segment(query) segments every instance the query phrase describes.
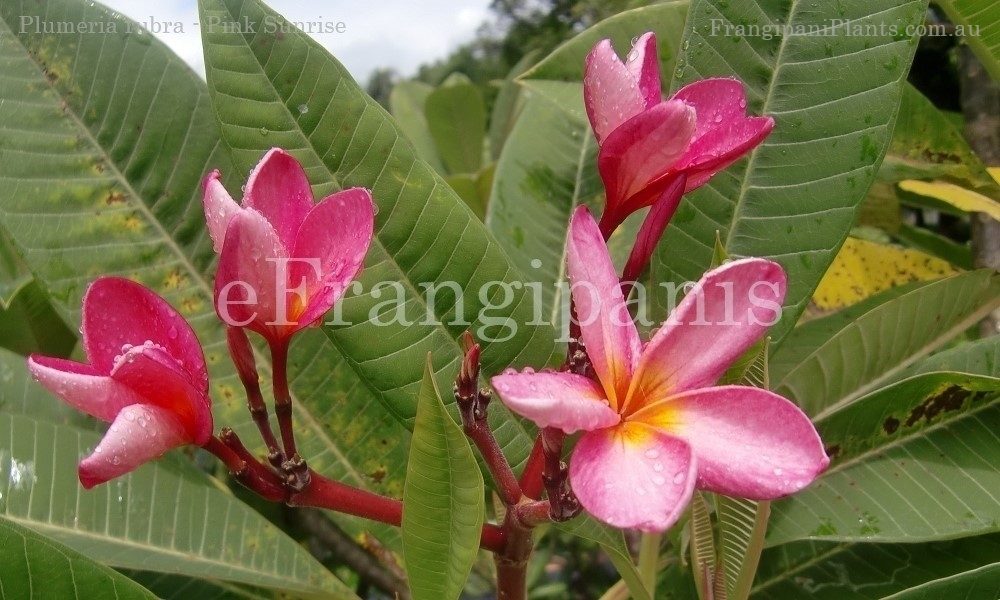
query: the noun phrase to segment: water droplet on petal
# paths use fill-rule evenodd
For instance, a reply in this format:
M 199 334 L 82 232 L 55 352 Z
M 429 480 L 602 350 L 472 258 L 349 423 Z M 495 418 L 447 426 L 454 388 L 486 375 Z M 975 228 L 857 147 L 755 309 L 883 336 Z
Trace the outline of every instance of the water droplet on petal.
M 655 459 L 659 457 L 659 453 L 657 450 L 653 449 L 648 449 L 644 452 L 644 456 L 650 459 Z
M 686 473 L 682 471 L 675 473 L 673 480 L 674 485 L 679 485 L 684 481 L 686 477 Z

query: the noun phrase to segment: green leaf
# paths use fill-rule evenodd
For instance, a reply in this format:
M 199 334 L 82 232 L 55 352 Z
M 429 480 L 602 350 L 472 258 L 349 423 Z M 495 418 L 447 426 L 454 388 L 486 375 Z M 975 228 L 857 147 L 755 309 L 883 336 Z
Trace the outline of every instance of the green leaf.
M 749 158 L 720 173 L 681 204 L 651 262 L 655 280 L 679 283 L 698 280 L 711 261 L 715 230 L 722 230 L 727 252 L 734 257 L 759 256 L 775 259 L 787 270 L 789 284 L 783 318 L 771 332 L 777 342 L 792 328 L 853 224 L 857 207 L 869 188 L 888 145 L 904 83 L 917 40 L 899 33 L 922 22 L 927 1 L 876 0 L 865 2 L 818 2 L 771 0 L 724 2 L 696 0 L 691 3 L 683 46 L 672 88 L 710 76 L 737 76 L 747 87 L 749 113 L 773 115 L 777 124 L 773 132 Z M 884 35 L 837 35 L 846 23 L 878 29 Z M 750 25 L 787 31 L 787 35 L 759 35 L 747 30 Z M 664 291 L 656 299 L 661 307 L 669 304 Z
M 431 358 L 428 354 L 427 366 L 419 398 L 404 489 L 402 526 L 403 552 L 412 593 L 415 600 L 451 600 L 460 596 L 477 555 L 484 517 L 485 501 L 484 481 L 471 447 L 463 431 L 452 419 L 442 401 L 434 380 Z
M 968 571 L 1000 560 L 1000 535 L 994 534 L 949 541 L 920 544 L 897 544 L 798 542 L 767 550 L 764 554 L 752 597 L 756 600 L 787 600 L 791 598 L 808 598 L 812 600 L 879 600 L 890 594 L 937 579 Z
M 690 542 L 690 549 L 692 572 L 699 600 L 715 599 L 714 592 L 717 572 L 716 568 L 717 550 L 715 546 L 715 531 L 711 517 L 711 512 L 703 492 L 696 492 L 692 498 L 690 528 L 691 533 Z
M 538 50 L 533 50 L 526 53 L 511 69 L 504 80 L 498 82 L 499 91 L 493 105 L 489 123 L 488 138 L 491 157 L 495 160 L 499 158 L 502 149 L 511 130 L 516 122 L 523 104 L 523 100 L 520 85 L 514 80 L 535 63 L 538 55 Z
M 986 166 L 969 145 L 961 130 L 948 115 L 939 109 L 908 82 L 903 88 L 899 114 L 887 155 L 879 170 L 878 180 L 893 183 L 909 179 L 938 179 L 961 185 L 987 196 L 1000 200 L 1000 188 L 986 170 Z
M 480 90 L 466 78 L 463 80 L 450 78 L 426 97 L 424 111 L 429 130 L 435 142 L 438 151 L 449 173 L 476 173 L 482 164 L 486 126 L 486 113 L 484 101 Z
M 271 600 L 284 599 L 287 593 L 246 586 L 215 580 L 195 579 L 172 574 L 141 571 L 125 571 L 129 578 L 145 587 L 162 600 Z
M 583 514 L 567 522 L 553 524 L 555 528 L 563 532 L 597 543 L 603 549 L 625 583 L 631 595 L 634 600 L 650 600 L 650 595 L 642 583 L 640 577 L 621 531 L 598 522 L 588 515 Z
M 712 493 L 718 525 L 718 550 L 714 578 L 714 600 L 744 600 L 748 598 L 762 550 L 770 512 L 770 501 L 759 502 Z M 752 347 L 729 370 L 722 380 L 738 385 L 752 386 L 764 389 L 769 389 L 769 338 L 765 338 Z
M 626 54 L 631 47 L 631 41 L 648 30 L 656 33 L 661 72 L 666 79 L 673 72 L 677 59 L 689 4 L 688 0 L 673 0 L 621 12 L 600 22 L 564 43 L 522 75 L 520 80 L 546 80 L 579 82 L 583 80 L 585 58 L 596 43 L 608 37 L 620 55 Z
M 58 356 L 68 356 L 72 351 L 76 343 L 76 337 L 54 310 L 41 286 L 34 279 L 30 279 L 17 289 L 6 304 L 0 297 L 0 346 L 26 356 L 34 352 Z
M 152 599 L 157 597 L 137 583 L 84 555 L 6 519 L 0 518 L 0 562 L 3 566 L 3 575 L 0 579 L 0 594 L 5 598 L 50 598 L 88 600 L 97 598 L 136 599 Z
M 863 310 L 851 311 L 851 320 L 837 318 L 834 322 L 841 325 L 827 337 L 808 335 L 811 342 L 782 346 L 776 353 L 772 387 L 777 393 L 794 400 L 809 414 L 820 418 L 851 402 L 891 380 L 910 364 L 938 348 L 977 322 L 1000 304 L 1000 284 L 994 279 L 992 271 L 980 270 L 960 274 L 916 287 L 905 288 L 901 294 L 879 304 L 866 303 Z M 808 331 L 822 332 L 824 324 L 811 326 Z
M 304 165 L 318 197 L 342 187 L 361 186 L 371 188 L 379 210 L 376 232 L 360 282 L 367 291 L 377 282 L 398 282 L 400 287 L 379 298 L 370 293 L 348 297 L 342 303 L 344 319 L 354 326 L 324 326 L 323 330 L 371 392 L 400 420 L 412 425 L 426 352 L 433 351 L 436 375 L 443 386 L 455 375 L 461 356 L 457 337 L 471 326 L 457 317 L 468 318 L 478 338 L 511 339 L 483 343 L 483 371 L 487 376 L 513 364 L 546 364 L 554 353 L 554 331 L 549 327 L 529 324 L 533 311 L 527 291 L 511 288 L 505 302 L 489 303 L 502 285 L 511 285 L 517 274 L 497 243 L 442 179 L 421 161 L 388 115 L 357 86 L 343 67 L 321 46 L 257 0 L 201 0 L 201 21 L 219 21 L 220 27 L 202 29 L 210 91 L 222 129 L 222 141 L 231 148 L 238 170 L 247 171 L 271 145 L 289 149 Z M 533 436 L 497 402 L 491 411 L 491 424 L 511 463 L 518 466 L 529 454 Z M 280 37 L 262 30 L 253 35 L 232 24 L 243 17 L 257 22 L 272 21 L 281 32 Z M 385 311 L 386 301 L 403 312 L 412 325 L 374 323 Z M 454 282 L 465 292 L 456 308 L 456 293 L 441 282 Z M 436 285 L 437 292 L 432 303 L 424 292 Z
M 1000 596 L 1000 563 L 995 563 L 975 570 L 932 581 L 914 588 L 886 597 L 886 600 L 936 600 L 942 598 L 961 598 L 965 600 L 994 600 Z
M 126 476 L 87 492 L 77 480 L 77 462 L 95 447 L 101 436 L 94 422 L 52 398 L 41 386 L 31 380 L 24 358 L 0 350 L 0 515 L 51 537 L 94 559 L 114 567 L 174 573 L 196 578 L 204 577 L 312 594 L 332 594 L 343 599 L 354 595 L 293 539 L 230 494 L 175 452 Z
M 818 421 L 817 427 L 833 462 L 814 484 L 790 498 L 774 502 L 767 543 L 773 545 L 806 538 L 836 540 L 914 542 L 994 532 L 1000 527 L 1000 473 L 994 468 L 996 445 L 995 423 L 1000 416 L 1000 378 L 953 372 L 933 372 L 911 377 L 865 396 Z
M 192 323 L 204 347 L 211 375 L 214 414 L 218 424 L 233 427 L 252 448 L 261 446 L 226 348 L 224 332 L 213 308 L 211 276 L 215 259 L 204 223 L 200 182 L 209 169 L 218 168 L 228 177 L 229 190 L 238 190 L 248 169 L 236 170 L 222 146 L 205 83 L 158 40 L 147 34 L 137 35 L 138 25 L 99 5 L 73 0 L 0 3 L 0 86 L 0 127 L 5 132 L 0 149 L 0 223 L 66 323 L 73 329 L 79 326 L 80 301 L 88 283 L 101 274 L 117 275 L 136 279 L 162 295 Z M 380 404 L 322 332 L 311 331 L 297 337 L 291 352 L 297 442 L 311 467 L 352 485 L 400 496 L 405 465 L 406 429 Z M 115 31 L 100 35 L 38 34 L 31 28 L 19 34 L 21 17 L 37 19 L 41 30 L 55 30 L 60 22 L 114 23 Z M 336 515 L 338 522 L 353 534 L 368 530 L 388 544 L 399 538 L 396 528 Z M 258 362 L 263 377 L 270 375 L 266 359 Z
M 899 229 L 895 234 L 899 241 L 907 246 L 948 261 L 959 268 L 968 270 L 973 268 L 973 260 L 970 245 L 966 243 L 959 243 L 941 235 L 923 228 L 902 223 Z
M 917 362 L 900 374 L 900 380 L 915 375 L 939 371 L 953 371 L 995 377 L 1000 377 L 1000 337 L 993 336 L 974 341 L 960 344 L 952 348 L 942 351 Z
M 770 501 L 755 501 L 716 495 L 716 510 L 719 532 L 719 553 L 715 596 L 715 600 L 746 600 L 749 596 L 751 585 L 754 579 L 762 550 L 770 512 Z
M 423 161 L 427 163 L 439 173 L 445 173 L 443 165 L 427 123 L 424 111 L 426 100 L 434 89 L 431 85 L 418 81 L 404 81 L 395 85 L 390 93 L 389 100 L 390 112 L 400 128 L 406 135 L 413 145 L 416 152 Z
M 1000 5 L 990 0 L 935 0 L 935 4 L 939 6 L 956 26 L 961 29 L 959 35 L 972 49 L 994 79 L 1000 82 Z
M 0 305 L 8 303 L 15 292 L 28 282 L 32 277 L 30 271 L 21 257 L 8 233 L 0 227 Z

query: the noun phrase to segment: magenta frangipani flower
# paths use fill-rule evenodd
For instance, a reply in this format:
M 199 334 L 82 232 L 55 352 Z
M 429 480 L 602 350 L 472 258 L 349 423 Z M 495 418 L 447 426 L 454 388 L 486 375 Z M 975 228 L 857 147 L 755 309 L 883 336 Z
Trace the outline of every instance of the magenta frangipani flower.
M 204 445 L 212 434 L 213 425 L 206 367 L 200 344 L 188 323 L 163 299 L 143 286 L 125 279 L 102 277 L 90 286 L 83 299 L 82 322 L 83 346 L 89 363 L 35 355 L 28 359 L 29 369 L 43 386 L 71 406 L 111 424 L 103 439 L 90 455 L 81 461 L 78 472 L 82 485 L 88 489 L 131 471 L 171 449 L 189 444 Z
M 805 414 L 790 401 L 767 390 L 742 386 L 715 386 L 729 365 L 762 337 L 780 313 L 786 285 L 783 269 L 771 261 L 753 258 L 733 261 L 707 273 L 690 291 L 647 345 L 643 346 L 626 307 L 618 279 L 599 228 L 587 209 L 582 207 L 573 215 L 568 243 L 568 272 L 585 347 L 598 380 L 566 372 L 513 372 L 495 376 L 491 381 L 503 401 L 514 411 L 544 427 L 556 427 L 568 433 L 584 430 L 572 454 L 569 476 L 572 487 L 584 508 L 598 519 L 618 527 L 660 532 L 672 526 L 683 512 L 695 488 L 751 499 L 770 499 L 796 492 L 809 484 L 829 463 L 817 432 Z
M 372 238 L 374 223 L 374 206 L 369 189 L 353 188 L 334 193 L 314 205 L 312 189 L 301 165 L 288 152 L 275 148 L 267 152 L 251 173 L 245 187 L 242 206 L 236 203 L 221 183 L 219 171 L 213 171 L 205 180 L 204 209 L 215 250 L 221 254 L 215 281 L 215 303 L 220 317 L 229 325 L 246 326 L 273 342 L 284 342 L 297 331 L 319 321 L 343 294 L 360 269 Z
M 600 146 L 598 165 L 606 190 L 607 207 L 601 222 L 602 231 L 608 236 L 630 213 L 659 201 L 676 177 L 684 174 L 686 191 L 695 189 L 758 145 L 772 130 L 775 122 L 769 117 L 750 117 L 746 115 L 747 101 L 742 83 L 734 79 L 716 78 L 697 81 L 682 88 L 668 100 L 663 101 L 655 36 L 652 32 L 639 36 L 624 63 L 618 58 L 609 40 L 601 40 L 586 58 L 584 96 L 587 113 Z M 671 197 L 675 209 L 680 200 L 680 194 Z

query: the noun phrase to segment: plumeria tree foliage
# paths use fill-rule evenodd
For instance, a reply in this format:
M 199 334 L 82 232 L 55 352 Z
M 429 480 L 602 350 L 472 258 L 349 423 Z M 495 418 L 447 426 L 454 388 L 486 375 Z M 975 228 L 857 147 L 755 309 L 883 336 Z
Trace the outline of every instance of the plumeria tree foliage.
M 995 466 L 1000 384 L 997 338 L 979 334 L 975 324 L 1000 305 L 1000 285 L 991 269 L 971 270 L 966 250 L 899 222 L 899 198 L 922 191 L 937 198 L 922 205 L 996 210 L 998 184 L 944 115 L 904 83 L 928 4 L 917 0 L 803 2 L 679 0 L 625 10 L 568 40 L 547 57 L 530 55 L 505 84 L 485 143 L 485 105 L 472 84 L 457 77 L 434 91 L 406 82 L 393 93 L 393 117 L 368 97 L 325 49 L 259 0 L 200 0 L 207 83 L 134 23 L 90 1 L 53 0 L 0 5 L 0 325 L 0 364 L 0 595 L 215 597 L 525 597 L 568 596 L 577 569 L 597 581 L 573 597 L 706 599 L 996 597 L 1000 476 Z M 28 23 L 107 23 L 99 36 Z M 908 248 L 872 238 L 874 212 Z M 951 1 L 944 10 L 971 22 L 980 12 Z M 447 109 L 474 95 L 474 106 L 449 123 Z M 873 282 L 875 257 L 891 265 Z M 990 67 L 988 41 L 973 45 Z

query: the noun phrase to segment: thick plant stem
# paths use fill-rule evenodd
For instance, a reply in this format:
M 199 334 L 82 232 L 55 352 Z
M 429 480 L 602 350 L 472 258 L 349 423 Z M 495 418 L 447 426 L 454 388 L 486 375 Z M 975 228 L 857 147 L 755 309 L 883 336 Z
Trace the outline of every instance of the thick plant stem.
M 465 332 L 462 339 L 464 353 L 462 366 L 455 382 L 454 393 L 460 412 L 465 433 L 478 449 L 484 460 L 505 506 L 509 507 L 518 503 L 523 498 L 520 484 L 489 427 L 487 416 L 487 411 L 491 396 L 489 389 L 477 390 L 480 368 L 480 348 L 469 332 Z
M 287 371 L 288 344 L 286 340 L 269 342 L 272 360 L 273 372 L 273 390 L 275 401 L 275 412 L 279 426 L 279 430 L 286 458 L 292 461 L 297 455 L 292 418 L 292 402 L 288 384 Z
M 643 584 L 649 592 L 650 599 L 655 600 L 655 595 L 657 568 L 659 560 L 660 547 L 662 539 L 662 534 L 646 532 L 641 535 L 638 563 L 639 576 Z
M 284 456 L 279 446 L 271 427 L 267 408 L 263 398 L 259 382 L 259 377 L 252 349 L 244 329 L 239 327 L 227 326 L 227 341 L 230 354 L 246 393 L 248 408 L 268 451 L 268 458 L 272 465 L 279 467 L 284 461 Z
M 299 490 L 255 458 L 243 445 L 236 434 L 227 428 L 222 431 L 221 439 L 214 436 L 202 447 L 222 461 L 234 477 L 244 486 L 269 501 L 284 503 L 291 506 L 323 508 L 396 526 L 401 524 L 403 507 L 401 501 L 347 485 L 327 478 L 309 469 L 305 489 Z M 487 524 L 483 527 L 480 544 L 483 549 L 496 553 L 505 551 L 507 545 L 505 533 L 497 525 Z
M 527 565 L 534 547 L 534 540 L 532 534 L 532 528 L 521 522 L 515 511 L 509 510 L 504 520 L 502 529 L 506 537 L 504 551 L 495 554 L 494 558 L 497 574 L 497 600 L 527 600 Z

